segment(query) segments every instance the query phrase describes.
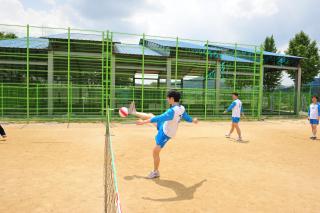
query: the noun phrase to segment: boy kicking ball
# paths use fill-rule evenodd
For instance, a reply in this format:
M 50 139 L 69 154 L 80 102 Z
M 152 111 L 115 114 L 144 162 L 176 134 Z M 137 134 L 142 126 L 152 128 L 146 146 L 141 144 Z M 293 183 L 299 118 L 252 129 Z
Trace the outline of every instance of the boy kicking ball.
M 241 142 L 242 140 L 241 131 L 239 127 L 239 123 L 241 114 L 244 116 L 243 110 L 242 103 L 238 98 L 239 97 L 238 93 L 232 93 L 232 97 L 233 101 L 229 107 L 224 112 L 224 114 L 232 110 L 232 125 L 229 133 L 225 135 L 228 138 L 230 138 L 230 136 L 233 132 L 235 128 L 236 129 L 238 136 L 238 137 L 237 141 Z
M 310 122 L 311 127 L 312 131 L 312 137 L 311 135 L 310 139 L 314 140 L 318 137 L 316 137 L 317 131 L 317 127 L 319 123 L 320 109 L 320 105 L 316 102 L 318 101 L 318 97 L 316 96 L 312 96 L 312 103 L 310 105 L 308 112 L 308 119 Z
M 154 169 L 148 176 L 149 179 L 160 177 L 159 167 L 160 161 L 160 152 L 167 142 L 176 135 L 176 134 L 180 120 L 183 119 L 189 122 L 197 123 L 198 122 L 197 118 L 192 119 L 185 110 L 184 106 L 180 105 L 179 101 L 181 96 L 180 93 L 174 90 L 170 90 L 167 95 L 167 100 L 170 105 L 170 107 L 167 111 L 162 114 L 157 116 L 150 114 L 139 112 L 136 111 L 134 103 L 130 104 L 129 113 L 141 119 L 137 120 L 137 125 L 141 125 L 151 123 L 155 124 L 157 128 L 158 132 L 155 137 L 156 145 L 153 150 Z

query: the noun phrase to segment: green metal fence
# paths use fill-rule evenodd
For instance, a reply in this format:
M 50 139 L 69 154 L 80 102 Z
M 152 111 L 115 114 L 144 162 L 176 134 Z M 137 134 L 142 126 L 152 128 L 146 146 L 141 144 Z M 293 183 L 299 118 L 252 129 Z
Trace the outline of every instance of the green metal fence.
M 222 113 L 231 101 L 231 92 L 238 91 L 244 106 L 244 112 L 251 118 L 260 118 L 263 106 L 262 75 L 263 55 L 260 47 L 256 46 L 237 44 L 226 44 L 207 41 L 184 39 L 177 37 L 162 37 L 143 34 L 139 35 L 107 31 L 99 31 L 28 26 L 0 25 L 0 32 L 10 32 L 15 34 L 17 38 L 0 40 L 0 114 L 3 119 L 28 120 L 94 120 L 105 119 L 106 113 L 110 111 L 111 119 L 119 119 L 117 108 L 128 105 L 132 101 L 136 102 L 138 110 L 158 114 L 162 112 L 168 107 L 166 101 L 166 92 L 172 88 L 181 91 L 183 96 L 182 103 L 190 114 L 205 119 L 220 119 L 225 117 Z M 254 52 L 249 54 L 238 51 L 238 48 L 252 48 Z M 274 105 L 279 110 L 292 110 Z M 274 100 L 279 103 L 288 96 L 282 95 L 281 101 Z

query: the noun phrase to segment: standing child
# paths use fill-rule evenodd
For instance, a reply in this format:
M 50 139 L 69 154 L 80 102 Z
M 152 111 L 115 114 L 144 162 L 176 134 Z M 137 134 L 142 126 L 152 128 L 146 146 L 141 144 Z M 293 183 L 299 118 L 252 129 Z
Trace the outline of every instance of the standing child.
M 5 132 L 2 126 L 0 124 L 0 134 L 2 138 L 2 140 L 6 140 L 6 136 L 7 137 Z
M 180 105 L 179 101 L 181 96 L 179 92 L 174 90 L 170 90 L 167 95 L 167 100 L 170 105 L 170 107 L 167 111 L 162 114 L 158 116 L 154 116 L 153 114 L 142 113 L 136 111 L 134 103 L 132 103 L 129 110 L 129 114 L 135 115 L 141 119 L 137 121 L 137 125 L 141 125 L 149 123 L 153 123 L 156 125 L 158 132 L 155 137 L 156 145 L 153 150 L 154 169 L 148 176 L 149 179 L 160 177 L 159 167 L 160 161 L 160 152 L 167 142 L 173 137 L 174 137 L 177 131 L 180 120 L 183 119 L 189 122 L 197 123 L 198 122 L 197 118 L 192 119 L 185 110 L 184 106 Z
M 320 106 L 317 102 L 318 98 L 317 96 L 312 96 L 312 102 L 308 110 L 308 119 L 310 122 L 311 127 L 312 131 L 312 137 L 311 135 L 310 139 L 315 140 L 316 138 L 317 130 L 317 126 L 319 123 L 320 110 Z
M 230 136 L 233 132 L 235 128 L 236 129 L 238 136 L 237 142 L 238 141 L 242 141 L 241 131 L 239 127 L 239 123 L 241 114 L 244 116 L 243 110 L 242 103 L 238 98 L 238 93 L 232 93 L 232 97 L 233 101 L 229 107 L 224 112 L 224 114 L 232 110 L 232 123 L 231 128 L 229 133 L 225 135 L 228 138 L 230 138 Z

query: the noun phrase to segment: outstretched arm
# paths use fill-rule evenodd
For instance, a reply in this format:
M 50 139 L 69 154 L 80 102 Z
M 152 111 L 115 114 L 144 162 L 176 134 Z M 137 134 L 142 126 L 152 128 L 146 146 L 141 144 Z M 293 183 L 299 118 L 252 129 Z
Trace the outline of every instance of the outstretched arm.
M 192 122 L 197 123 L 198 121 L 198 119 L 197 118 L 193 118 L 186 112 L 185 111 L 182 115 L 182 119 L 184 119 L 186 121 L 191 123 Z
M 230 111 L 236 106 L 236 102 L 233 101 L 227 109 L 227 110 L 224 111 L 224 115 L 225 114 Z

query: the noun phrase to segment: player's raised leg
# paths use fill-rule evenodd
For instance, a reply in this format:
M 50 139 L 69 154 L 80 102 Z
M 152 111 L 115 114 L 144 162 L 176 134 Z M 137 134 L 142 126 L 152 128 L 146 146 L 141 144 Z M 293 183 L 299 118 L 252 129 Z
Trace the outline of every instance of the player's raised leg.
M 135 104 L 133 101 L 130 105 L 128 113 L 137 117 L 144 120 L 150 119 L 150 118 L 154 117 L 154 114 L 150 113 L 137 112 L 135 105 Z

